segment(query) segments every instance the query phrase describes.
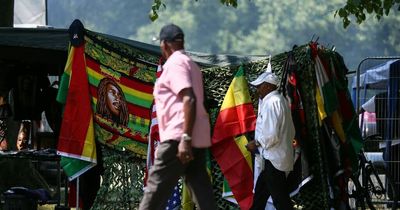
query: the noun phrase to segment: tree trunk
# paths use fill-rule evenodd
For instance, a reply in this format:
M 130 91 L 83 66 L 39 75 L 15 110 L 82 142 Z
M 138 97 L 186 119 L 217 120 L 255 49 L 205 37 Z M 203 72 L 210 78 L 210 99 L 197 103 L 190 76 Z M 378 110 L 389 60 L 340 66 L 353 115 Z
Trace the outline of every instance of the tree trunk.
M 14 0 L 0 0 L 0 27 L 13 27 L 14 8 Z

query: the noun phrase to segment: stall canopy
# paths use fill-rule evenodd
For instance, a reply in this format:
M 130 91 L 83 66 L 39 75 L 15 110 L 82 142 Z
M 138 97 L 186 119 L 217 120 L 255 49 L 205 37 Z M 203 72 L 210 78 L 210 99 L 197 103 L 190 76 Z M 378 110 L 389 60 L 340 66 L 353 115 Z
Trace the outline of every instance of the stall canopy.
M 53 65 L 65 64 L 69 42 L 68 29 L 41 28 L 0 28 L 0 60 L 4 61 L 19 62 L 25 63 L 30 62 L 41 63 L 46 64 L 48 73 L 56 75 L 63 73 L 57 68 Z M 242 63 L 247 63 L 263 59 L 266 59 L 266 56 L 246 56 L 219 54 L 220 55 L 193 52 L 189 52 L 192 58 L 200 65 L 204 67 L 219 66 L 238 65 Z M 141 51 L 156 55 L 160 54 L 159 46 L 149 44 L 101 33 L 91 32 L 96 35 L 104 37 L 104 38 L 122 43 Z
M 360 74 L 359 79 L 359 88 L 378 89 L 386 89 L 387 87 L 387 82 L 388 84 L 391 68 L 393 71 L 396 66 L 395 67 L 394 63 L 400 61 L 400 60 L 390 60 L 377 66 L 371 68 L 365 71 L 365 73 Z M 357 87 L 357 74 L 353 79 L 352 83 L 352 87 L 353 89 Z

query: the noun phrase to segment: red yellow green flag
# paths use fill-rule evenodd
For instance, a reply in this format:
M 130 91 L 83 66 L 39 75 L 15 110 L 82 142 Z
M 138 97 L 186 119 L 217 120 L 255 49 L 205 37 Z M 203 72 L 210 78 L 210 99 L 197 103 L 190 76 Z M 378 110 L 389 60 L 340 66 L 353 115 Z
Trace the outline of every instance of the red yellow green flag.
M 61 164 L 68 177 L 71 180 L 81 175 L 96 164 L 96 150 L 93 123 L 93 117 L 90 100 L 88 78 L 86 70 L 86 64 L 84 50 L 84 45 L 77 47 L 71 47 L 66 65 L 64 74 L 61 82 L 60 89 L 68 91 L 60 91 L 57 99 L 61 102 L 65 102 L 65 106 L 58 145 L 58 152 L 62 157 Z
M 248 141 L 244 134 L 255 130 L 256 115 L 255 115 L 246 79 L 244 75 L 244 68 L 240 67 L 230 85 L 226 94 L 214 127 L 211 150 L 214 157 L 220 166 L 221 170 L 227 181 L 236 201 L 242 210 L 250 209 L 253 198 L 253 178 L 251 156 L 250 152 L 247 151 L 245 147 Z

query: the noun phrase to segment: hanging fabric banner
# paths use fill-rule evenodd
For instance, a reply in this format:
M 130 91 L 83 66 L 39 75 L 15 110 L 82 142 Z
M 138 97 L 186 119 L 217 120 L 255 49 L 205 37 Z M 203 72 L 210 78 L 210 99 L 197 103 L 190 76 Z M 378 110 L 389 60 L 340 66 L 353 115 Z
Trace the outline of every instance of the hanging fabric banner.
M 250 209 L 253 198 L 253 171 L 252 167 L 251 154 L 246 150 L 245 146 L 248 142 L 245 134 L 255 130 L 256 117 L 250 96 L 247 82 L 244 73 L 243 67 L 240 67 L 230 85 L 226 94 L 214 127 L 211 150 L 213 155 L 217 161 L 228 183 L 234 197 L 241 209 Z
M 60 135 L 58 147 L 59 154 L 63 156 L 61 163 L 64 169 L 71 169 L 70 173 L 66 170 L 70 179 L 75 178 L 96 164 L 96 152 L 95 141 L 120 151 L 128 151 L 140 158 L 145 159 L 147 154 L 147 146 L 151 114 L 152 95 L 154 82 L 156 77 L 156 66 L 127 56 L 105 44 L 95 37 L 85 36 L 84 44 L 80 46 L 72 46 L 69 52 L 68 60 L 60 84 L 57 100 L 65 104 L 65 108 Z

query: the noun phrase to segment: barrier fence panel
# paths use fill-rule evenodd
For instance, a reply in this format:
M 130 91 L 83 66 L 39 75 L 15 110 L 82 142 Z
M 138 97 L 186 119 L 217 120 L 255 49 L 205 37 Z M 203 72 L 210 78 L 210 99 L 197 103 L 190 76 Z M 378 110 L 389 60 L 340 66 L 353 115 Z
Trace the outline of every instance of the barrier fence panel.
M 374 166 L 386 188 L 388 191 L 388 178 L 392 179 L 394 185 L 394 189 L 397 194 L 397 200 L 400 190 L 400 109 L 400 90 L 399 86 L 400 76 L 400 57 L 372 57 L 367 58 L 360 62 L 356 74 L 353 78 L 352 89 L 354 104 L 356 104 L 356 108 L 359 112 L 359 123 L 363 138 L 368 140 L 364 142 L 364 151 L 367 159 L 372 161 Z M 377 204 L 377 208 L 390 206 L 390 202 L 395 197 L 391 191 L 387 197 L 377 196 L 372 196 L 372 201 Z

